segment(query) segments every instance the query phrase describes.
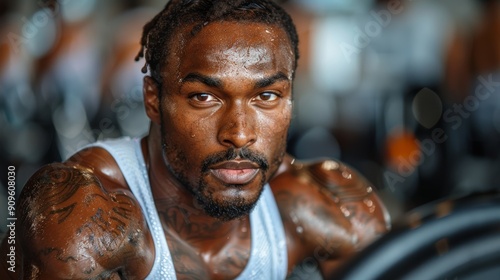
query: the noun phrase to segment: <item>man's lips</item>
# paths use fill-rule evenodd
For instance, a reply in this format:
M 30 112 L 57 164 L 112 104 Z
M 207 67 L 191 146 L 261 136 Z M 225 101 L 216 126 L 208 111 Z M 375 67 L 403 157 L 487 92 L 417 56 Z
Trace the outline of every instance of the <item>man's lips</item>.
M 215 177 L 221 181 L 226 184 L 239 185 L 243 185 L 248 183 L 254 179 L 260 170 L 258 165 L 256 163 L 249 161 L 238 161 L 228 161 L 217 164 L 210 167 L 210 171 Z

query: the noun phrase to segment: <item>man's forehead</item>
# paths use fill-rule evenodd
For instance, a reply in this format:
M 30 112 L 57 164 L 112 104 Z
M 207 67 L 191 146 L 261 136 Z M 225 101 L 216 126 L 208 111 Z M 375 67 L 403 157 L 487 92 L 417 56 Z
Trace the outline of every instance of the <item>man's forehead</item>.
M 190 44 L 196 44 L 200 47 L 220 46 L 224 44 L 231 44 L 227 47 L 238 44 L 241 45 L 254 45 L 266 42 L 274 42 L 281 45 L 288 45 L 291 49 L 291 44 L 286 32 L 282 27 L 272 24 L 255 22 L 219 21 L 206 24 L 199 30 L 193 27 L 197 25 L 191 25 L 184 27 L 177 31 L 177 37 L 173 44 L 178 43 L 180 47 Z M 198 32 L 193 32 L 194 29 Z
M 224 61 L 236 63 L 244 65 L 250 65 L 270 63 L 272 59 L 272 54 L 269 53 L 269 49 L 262 45 L 242 45 L 240 46 L 231 46 L 228 48 L 223 50 L 219 53 L 214 53 L 206 57 L 211 61 L 216 63 L 219 62 L 224 62 Z
M 285 31 L 278 26 L 261 23 L 219 22 L 215 22 L 204 26 L 202 30 L 196 34 L 192 35 L 189 31 L 191 28 L 184 29 L 177 41 L 175 49 L 171 54 L 171 59 L 178 59 L 179 67 L 188 67 L 198 63 L 210 63 L 216 66 L 225 63 L 230 63 L 247 67 L 257 67 L 273 65 L 275 67 L 284 68 L 288 68 L 290 72 L 293 71 L 293 61 L 294 57 L 291 44 Z

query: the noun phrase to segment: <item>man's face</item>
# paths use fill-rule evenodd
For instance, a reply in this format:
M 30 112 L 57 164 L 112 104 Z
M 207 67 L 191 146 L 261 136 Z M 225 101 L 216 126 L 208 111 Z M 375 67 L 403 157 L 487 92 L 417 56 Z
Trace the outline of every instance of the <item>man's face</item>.
M 162 118 L 161 122 L 163 151 L 166 164 L 181 184 L 194 194 L 201 206 L 211 215 L 223 220 L 233 219 L 247 214 L 256 203 L 265 184 L 277 169 L 285 154 L 286 138 L 292 112 L 292 80 L 294 56 L 286 33 L 279 27 L 256 23 L 219 22 L 207 25 L 193 37 L 182 36 L 187 32 L 179 32 L 178 43 L 173 46 L 165 70 L 166 76 L 163 83 L 161 105 Z

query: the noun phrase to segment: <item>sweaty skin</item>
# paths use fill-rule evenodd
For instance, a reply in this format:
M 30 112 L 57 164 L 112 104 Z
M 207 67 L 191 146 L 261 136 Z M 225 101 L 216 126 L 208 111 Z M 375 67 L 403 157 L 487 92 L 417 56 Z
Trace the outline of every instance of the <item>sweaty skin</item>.
M 164 161 L 178 178 L 182 178 L 181 183 L 196 192 L 201 179 L 206 185 L 201 194 L 206 197 L 210 193 L 216 202 L 240 200 L 244 203 L 256 202 L 262 188 L 262 180 L 267 181 L 277 169 L 284 156 L 287 133 L 291 118 L 292 104 L 291 106 L 292 53 L 286 35 L 281 29 L 258 24 L 250 24 L 244 28 L 239 25 L 225 23 L 209 25 L 192 39 L 182 37 L 179 41 L 187 41 L 167 64 L 162 88 L 161 115 L 151 111 L 158 110 L 157 91 L 153 90 L 148 100 L 147 112 L 156 124 L 163 124 L 160 128 L 164 146 Z M 242 182 L 238 188 L 226 186 L 237 181 L 231 169 L 225 167 L 209 166 L 210 172 L 202 172 L 202 162 L 209 156 L 225 152 L 230 149 L 247 149 L 251 152 L 261 156 L 270 166 L 266 171 L 262 169 L 256 173 L 248 166 L 244 169 L 240 169 Z M 228 38 L 227 33 L 233 34 L 233 38 Z
M 161 82 L 147 76 L 144 80 L 144 95 L 147 114 L 152 122 L 149 135 L 142 139 L 141 143 L 154 199 L 171 253 L 178 279 L 235 279 L 245 267 L 251 253 L 249 214 L 219 210 L 220 219 L 207 215 L 203 202 L 210 201 L 217 205 L 252 205 L 258 199 L 264 182 L 270 182 L 286 231 L 289 271 L 305 259 L 314 260 L 326 277 L 341 262 L 388 230 L 388 217 L 374 190 L 365 179 L 338 161 L 298 162 L 285 153 L 286 138 L 291 118 L 292 102 L 293 53 L 287 36 L 281 28 L 257 23 L 218 22 L 209 24 L 193 37 L 185 30 L 178 32 L 172 53 L 163 70 Z M 137 203 L 112 157 L 100 148 L 90 148 L 76 154 L 66 162 L 48 165 L 36 173 L 24 188 L 20 201 L 17 260 L 23 260 L 17 266 L 24 279 L 142 279 L 147 276 L 153 264 L 155 253 L 151 235 Z M 254 156 L 250 161 L 239 156 L 222 162 L 206 160 L 229 151 L 246 151 Z M 1 269 L 0 279 L 16 278 L 14 274 Z M 1 252 L 4 257 L 6 248 L 4 243 Z M 228 215 L 240 216 L 229 220 Z

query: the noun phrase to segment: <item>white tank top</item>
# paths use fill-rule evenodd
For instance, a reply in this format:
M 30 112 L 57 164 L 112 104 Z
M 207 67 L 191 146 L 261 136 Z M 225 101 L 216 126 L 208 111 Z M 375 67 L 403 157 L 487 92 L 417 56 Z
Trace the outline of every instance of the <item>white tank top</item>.
M 152 235 L 156 252 L 153 267 L 146 279 L 176 279 L 174 266 L 164 233 L 154 202 L 145 165 L 140 143 L 140 139 L 133 139 L 127 137 L 97 142 L 86 147 L 101 147 L 108 151 L 116 161 L 130 189 L 139 203 Z M 268 184 L 266 184 L 259 200 L 250 215 L 251 237 L 251 248 L 250 257 L 244 271 L 235 279 L 255 279 L 264 280 L 285 279 L 288 267 L 286 241 L 283 224 L 273 195 Z

